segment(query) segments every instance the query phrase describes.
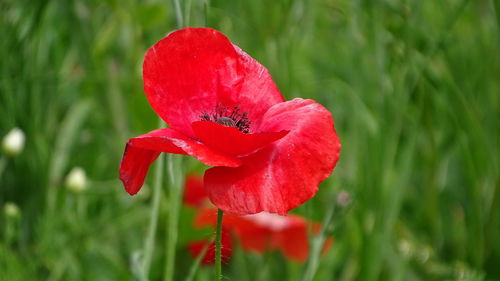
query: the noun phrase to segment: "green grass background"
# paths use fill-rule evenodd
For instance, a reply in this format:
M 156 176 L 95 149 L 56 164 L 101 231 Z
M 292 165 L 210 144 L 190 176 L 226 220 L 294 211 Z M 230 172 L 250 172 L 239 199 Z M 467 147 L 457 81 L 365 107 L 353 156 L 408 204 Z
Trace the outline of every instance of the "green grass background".
M 297 97 L 312 98 L 323 104 L 333 113 L 342 145 L 341 158 L 332 177 L 323 183 L 317 196 L 294 211 L 316 221 L 322 221 L 329 213 L 339 190 L 348 190 L 353 200 L 347 209 L 336 208 L 327 232 L 336 240 L 331 250 L 320 258 L 314 280 L 500 280 L 499 122 L 500 116 L 500 4 L 495 0 L 322 0 L 224 1 L 180 0 L 180 11 L 185 25 L 215 27 L 269 69 L 286 99 Z M 0 280 L 137 280 L 151 211 L 153 167 L 148 178 L 148 185 L 136 198 L 128 196 L 118 180 L 117 171 L 126 140 L 158 127 L 158 119 L 145 99 L 142 88 L 141 68 L 144 52 L 153 44 L 178 26 L 173 2 L 167 1 L 1 0 L 0 5 L 0 137 L 16 126 L 24 130 L 27 137 L 25 150 L 15 158 L 4 157 L 7 166 L 0 176 L 0 205 L 13 201 L 21 208 L 21 216 L 15 220 L 0 214 Z M 177 233 L 168 230 L 172 199 L 168 187 L 182 178 L 182 169 L 175 168 L 176 181 L 163 180 L 161 198 L 150 280 L 162 280 L 168 235 L 178 235 L 174 280 L 184 280 L 193 263 L 184 246 L 190 239 L 212 236 L 212 231 L 194 232 L 191 226 L 193 210 L 181 209 Z M 222 269 L 226 280 L 301 280 L 310 264 L 289 263 L 278 252 L 261 256 L 236 250 L 230 263 Z M 70 193 L 63 185 L 65 176 L 75 166 L 84 167 L 90 180 L 89 188 L 81 194 Z M 213 268 L 202 266 L 194 280 L 213 280 Z M 203 169 L 196 161 L 172 159 L 190 171 Z

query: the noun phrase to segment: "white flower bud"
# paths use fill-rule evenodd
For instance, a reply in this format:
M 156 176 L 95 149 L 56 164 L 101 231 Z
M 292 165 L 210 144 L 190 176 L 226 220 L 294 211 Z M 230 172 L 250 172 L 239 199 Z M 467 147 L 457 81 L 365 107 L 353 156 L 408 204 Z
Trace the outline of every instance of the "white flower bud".
M 17 128 L 13 128 L 3 139 L 2 146 L 4 153 L 10 156 L 15 156 L 17 155 L 23 150 L 25 141 L 25 135 L 23 131 L 21 129 Z
M 85 171 L 80 167 L 74 167 L 67 176 L 65 180 L 65 184 L 66 188 L 72 192 L 77 193 L 79 193 L 85 190 L 87 186 L 87 179 Z
M 4 205 L 4 213 L 6 217 L 14 218 L 19 217 L 20 213 L 20 210 L 18 206 L 14 203 L 10 202 L 6 202 Z

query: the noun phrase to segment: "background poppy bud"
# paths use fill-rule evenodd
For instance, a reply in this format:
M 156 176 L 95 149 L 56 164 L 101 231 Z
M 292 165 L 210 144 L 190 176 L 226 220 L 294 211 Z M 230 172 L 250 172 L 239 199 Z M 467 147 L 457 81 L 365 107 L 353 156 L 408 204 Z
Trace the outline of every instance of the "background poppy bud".
M 338 194 L 336 200 L 337 198 L 337 205 L 338 203 L 339 207 L 344 208 L 348 206 L 351 202 L 351 197 L 349 193 L 350 192 L 344 191 L 346 190 L 341 190 Z
M 407 240 L 403 239 L 399 241 L 398 245 L 398 249 L 399 251 L 402 255 L 403 256 L 407 258 L 412 256 L 413 252 L 412 246 L 410 242 Z
M 19 217 L 21 212 L 20 211 L 19 207 L 14 203 L 10 202 L 8 202 L 4 204 L 4 213 L 6 217 L 11 218 L 15 218 Z
M 12 130 L 7 133 L 3 139 L 2 144 L 2 149 L 4 153 L 10 156 L 15 156 L 19 154 L 23 150 L 25 141 L 25 135 L 23 131 L 21 129 L 17 128 L 13 128 Z
M 20 223 L 19 219 L 21 214 L 20 208 L 16 204 L 12 202 L 6 202 L 3 207 L 3 211 L 5 216 L 4 231 L 4 237 L 5 245 L 10 245 L 16 241 L 20 236 Z
M 65 182 L 65 184 L 66 188 L 72 192 L 76 193 L 80 193 L 84 191 L 86 189 L 87 185 L 87 179 L 85 171 L 80 167 L 74 167 L 67 176 Z

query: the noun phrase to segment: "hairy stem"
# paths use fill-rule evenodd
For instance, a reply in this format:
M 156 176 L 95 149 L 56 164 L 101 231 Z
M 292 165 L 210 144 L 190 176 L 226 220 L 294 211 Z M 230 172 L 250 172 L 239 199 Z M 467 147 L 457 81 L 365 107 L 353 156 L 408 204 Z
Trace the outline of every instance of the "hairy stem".
M 217 219 L 216 238 L 216 242 L 215 263 L 215 280 L 218 281 L 222 280 L 221 267 L 221 241 L 222 231 L 223 211 L 220 209 L 218 209 L 217 214 Z

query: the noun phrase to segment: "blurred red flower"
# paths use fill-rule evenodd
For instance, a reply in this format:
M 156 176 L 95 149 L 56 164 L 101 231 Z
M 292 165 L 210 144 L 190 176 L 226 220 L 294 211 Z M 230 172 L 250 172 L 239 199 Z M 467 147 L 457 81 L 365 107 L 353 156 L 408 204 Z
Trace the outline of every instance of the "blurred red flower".
M 309 254 L 308 224 L 311 224 L 311 233 L 318 234 L 322 226 L 318 223 L 311 223 L 301 216 L 293 215 L 281 216 L 264 212 L 258 214 L 241 216 L 230 214 L 224 215 L 223 224 L 224 231 L 232 233 L 239 241 L 244 250 L 262 253 L 272 250 L 276 250 L 281 251 L 286 258 L 299 262 L 304 262 L 307 258 Z M 217 211 L 213 206 L 209 206 L 208 199 L 203 189 L 201 179 L 195 175 L 188 175 L 186 181 L 184 202 L 188 205 L 198 209 L 194 224 L 196 228 L 211 227 L 215 227 L 217 220 Z M 332 239 L 328 238 L 323 248 L 325 252 L 332 244 Z M 211 256 L 207 252 L 207 259 L 211 260 Z M 192 198 L 196 198 L 196 204 L 193 204 Z M 190 197 L 185 195 L 190 193 Z
M 280 251 L 286 258 L 298 262 L 302 262 L 306 261 L 309 255 L 308 222 L 305 218 L 295 215 L 279 216 L 279 215 L 263 212 L 258 214 L 239 216 L 230 214 L 224 216 L 223 227 L 231 231 L 240 242 L 244 250 L 262 253 L 267 251 L 276 250 Z M 195 220 L 195 226 L 199 228 L 208 226 L 215 227 L 216 223 L 216 208 L 204 208 L 199 211 Z M 317 223 L 312 223 L 312 234 L 318 234 L 322 226 Z M 331 245 L 333 240 L 328 238 L 323 247 L 323 251 L 327 251 Z
M 193 207 L 203 207 L 207 202 L 207 196 L 205 192 L 202 178 L 193 174 L 189 174 L 185 179 L 184 197 L 183 200 L 186 205 Z
M 131 139 L 127 143 L 120 167 L 120 177 L 128 193 L 132 195 L 138 192 L 142 186 L 149 167 L 161 152 L 191 155 L 207 165 L 216 166 L 207 170 L 204 177 L 205 188 L 212 203 L 224 211 L 240 215 L 257 213 L 263 211 L 282 214 L 310 199 L 317 191 L 318 185 L 330 175 L 339 159 L 340 143 L 335 131 L 332 117 L 329 111 L 315 101 L 298 98 L 286 102 L 266 69 L 256 61 L 228 40 L 221 32 L 208 28 L 185 28 L 172 33 L 157 43 L 146 52 L 143 68 L 144 89 L 148 100 L 155 111 L 171 127 L 157 130 Z

